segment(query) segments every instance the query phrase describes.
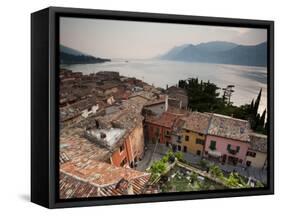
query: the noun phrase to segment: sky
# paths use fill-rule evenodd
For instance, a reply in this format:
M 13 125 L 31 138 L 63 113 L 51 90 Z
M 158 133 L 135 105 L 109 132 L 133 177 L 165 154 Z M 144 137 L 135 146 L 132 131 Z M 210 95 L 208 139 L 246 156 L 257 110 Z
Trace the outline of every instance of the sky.
M 198 44 L 211 41 L 226 41 L 244 45 L 253 45 L 261 43 L 267 40 L 267 34 L 266 29 L 243 28 L 229 27 L 194 25 L 178 24 L 160 23 L 144 22 L 126 21 L 79 18 L 66 18 L 60 18 L 60 44 L 64 45 L 90 55 L 107 58 L 140 59 L 152 58 L 165 53 L 175 46 L 186 44 Z

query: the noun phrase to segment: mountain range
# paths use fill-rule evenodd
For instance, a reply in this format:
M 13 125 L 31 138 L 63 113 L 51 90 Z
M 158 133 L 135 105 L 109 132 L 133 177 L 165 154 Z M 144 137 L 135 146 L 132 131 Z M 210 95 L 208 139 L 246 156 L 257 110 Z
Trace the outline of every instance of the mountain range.
M 92 56 L 87 54 L 71 48 L 63 45 L 60 45 L 60 63 L 63 64 L 86 64 L 97 63 L 101 63 L 106 62 L 111 60 L 109 59 L 101 58 Z
M 190 44 L 186 44 L 179 46 L 173 48 L 166 53 L 158 57 L 158 58 L 166 60 L 172 60 L 190 62 L 217 63 L 224 64 L 244 65 L 251 66 L 267 66 L 267 43 L 265 42 L 255 45 L 240 45 L 235 43 L 220 41 L 211 41 L 213 42 L 201 43 L 197 45 Z

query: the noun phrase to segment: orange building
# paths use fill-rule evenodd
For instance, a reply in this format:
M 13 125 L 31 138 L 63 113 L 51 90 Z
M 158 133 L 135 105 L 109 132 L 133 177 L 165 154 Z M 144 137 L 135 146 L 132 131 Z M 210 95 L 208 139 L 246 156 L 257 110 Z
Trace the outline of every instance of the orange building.
M 146 140 L 151 143 L 158 143 L 167 144 L 171 143 L 171 134 L 173 126 L 179 115 L 172 113 L 168 112 L 164 112 L 161 116 L 157 117 L 148 117 L 145 121 L 145 132 Z
M 138 161 L 142 158 L 143 154 L 144 145 L 143 132 L 142 123 L 139 123 L 139 124 L 129 131 L 124 136 L 120 141 L 121 142 L 115 146 L 117 146 L 110 159 L 112 164 L 116 166 L 120 166 L 122 167 L 127 166 L 134 167 Z

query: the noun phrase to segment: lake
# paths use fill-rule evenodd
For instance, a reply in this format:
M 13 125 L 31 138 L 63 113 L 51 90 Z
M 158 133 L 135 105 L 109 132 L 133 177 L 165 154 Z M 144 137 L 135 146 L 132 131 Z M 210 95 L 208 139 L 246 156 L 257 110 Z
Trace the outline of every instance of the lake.
M 126 61 L 122 60 L 113 60 L 109 62 L 94 64 L 86 64 L 64 65 L 60 66 L 63 68 L 69 69 L 76 72 L 82 72 L 85 74 L 101 71 L 118 71 L 122 75 L 130 77 L 135 77 L 155 86 L 165 88 L 167 84 L 169 86 L 177 84 L 179 80 L 198 77 L 201 80 L 205 81 L 209 80 L 217 85 L 218 87 L 223 88 L 229 85 L 235 85 L 234 91 L 231 101 L 236 105 L 241 105 L 247 103 L 251 103 L 252 99 L 257 97 L 257 96 L 261 87 L 262 89 L 262 94 L 261 103 L 259 109 L 260 114 L 267 106 L 267 69 L 264 67 L 257 67 L 234 65 L 200 63 L 191 63 L 175 61 L 157 60 L 130 60 Z

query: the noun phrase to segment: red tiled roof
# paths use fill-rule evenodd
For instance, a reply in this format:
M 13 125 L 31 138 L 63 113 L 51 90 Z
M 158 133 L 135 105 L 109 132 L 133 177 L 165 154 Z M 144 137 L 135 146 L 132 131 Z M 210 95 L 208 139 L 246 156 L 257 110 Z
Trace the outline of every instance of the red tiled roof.
M 164 112 L 161 116 L 157 117 L 148 117 L 146 121 L 146 122 L 161 126 L 168 128 L 172 128 L 173 125 L 176 120 L 176 119 L 180 116 L 172 113 L 166 112 Z
M 252 150 L 266 153 L 267 151 L 267 136 L 263 134 L 253 133 L 251 133 L 250 136 L 250 149 Z
M 165 99 L 157 99 L 159 100 L 155 100 L 147 102 L 144 106 L 145 107 L 153 106 L 156 105 L 161 104 L 165 104 Z
M 60 173 L 60 179 L 59 184 L 60 190 L 60 197 L 61 199 L 76 198 L 82 198 L 93 197 L 97 196 L 98 192 L 98 188 L 97 187 L 93 187 L 92 185 L 86 182 L 74 178 L 63 173 Z
M 128 181 L 132 185 L 133 193 L 136 194 L 141 194 L 144 190 L 147 183 L 150 177 L 149 173 L 140 172 L 129 168 L 118 167 L 99 161 L 92 160 L 85 163 L 78 163 L 68 162 L 61 164 L 60 169 L 60 198 L 73 198 L 84 197 L 107 196 L 114 196 L 126 194 L 127 191 L 123 188 L 118 186 L 121 181 Z
M 85 161 L 70 161 L 60 165 L 60 170 L 64 173 L 77 178 L 94 185 L 102 187 L 107 185 L 116 184 L 123 178 L 129 181 L 138 177 L 146 175 L 150 175 L 148 173 L 140 172 L 129 168 L 117 167 L 108 163 L 103 162 L 90 159 Z
M 184 118 L 185 123 L 183 127 L 185 129 L 193 131 L 199 133 L 206 134 L 208 130 L 209 125 L 211 117 L 211 115 L 210 114 L 195 112 L 191 112 L 190 115 Z
M 212 114 L 212 115 L 208 131 L 208 134 L 223 137 L 232 139 L 236 140 L 249 142 L 250 141 L 249 134 L 251 132 L 249 123 L 247 120 L 243 120 L 234 118 L 227 116 L 216 114 Z
M 63 133 L 60 136 L 60 162 L 62 163 L 68 161 L 69 159 L 73 160 L 78 161 L 78 160 L 85 161 L 89 159 L 101 160 L 103 161 L 107 160 L 110 156 L 110 151 L 105 148 L 102 148 L 86 139 L 86 138 L 81 137 L 82 133 L 83 132 L 78 129 L 71 131 L 69 128 L 68 133 L 69 134 Z

